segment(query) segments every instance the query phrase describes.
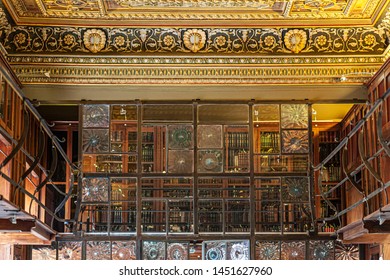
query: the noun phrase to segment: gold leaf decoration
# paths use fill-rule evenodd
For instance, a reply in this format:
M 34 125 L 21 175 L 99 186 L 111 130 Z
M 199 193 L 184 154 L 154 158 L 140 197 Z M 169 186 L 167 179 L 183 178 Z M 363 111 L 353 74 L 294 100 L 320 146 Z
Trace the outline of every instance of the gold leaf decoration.
M 185 47 L 186 47 L 193 52 L 197 52 L 204 47 L 206 38 L 206 34 L 203 30 L 197 29 L 190 29 L 185 32 L 183 38 Z
M 97 29 L 92 29 L 88 30 L 84 33 L 83 40 L 85 47 L 93 53 L 96 53 L 103 49 L 105 45 L 106 41 L 106 37 L 105 33 L 101 30 Z
M 295 53 L 298 53 L 303 50 L 306 44 L 307 40 L 307 36 L 305 31 L 297 29 L 294 29 L 287 32 L 284 37 L 284 42 L 286 46 L 286 48 L 290 50 Z

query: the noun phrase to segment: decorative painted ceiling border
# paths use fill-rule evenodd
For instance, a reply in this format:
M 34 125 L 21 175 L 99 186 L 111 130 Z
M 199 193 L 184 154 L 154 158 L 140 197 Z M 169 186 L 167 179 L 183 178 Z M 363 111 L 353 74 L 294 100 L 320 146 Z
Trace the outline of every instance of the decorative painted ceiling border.
M 100 1 L 92 1 L 80 0 L 78 1 L 50 1 L 51 9 L 47 9 L 45 5 L 40 1 L 36 1 L 38 7 L 42 17 L 49 19 L 60 19 L 64 17 L 74 19 L 127 20 L 247 20 L 276 20 L 325 19 L 343 19 L 348 18 L 365 19 L 370 17 L 380 4 L 380 0 L 374 0 L 368 1 L 366 8 L 363 12 L 349 15 L 347 11 L 352 7 L 348 6 L 343 12 L 341 7 L 346 3 L 337 3 L 340 1 L 321 1 L 317 0 L 305 1 L 291 1 L 285 0 L 273 1 L 269 0 L 265 1 L 252 0 L 230 1 L 215 1 L 208 0 L 188 1 L 184 0 L 180 1 L 176 1 L 168 0 L 159 2 L 152 0 L 140 0 L 136 1 L 124 0 L 113 0 L 117 5 L 113 8 L 114 12 L 109 11 L 108 7 Z M 36 10 L 31 10 L 18 0 L 4 1 L 8 6 L 12 6 L 16 12 L 15 15 L 19 21 L 22 16 L 37 21 Z M 339 11 L 332 11 L 328 8 L 334 8 L 334 6 L 339 6 Z M 300 11 L 291 14 L 294 9 Z M 267 13 L 261 12 L 265 10 L 269 11 Z M 225 9 L 221 12 L 220 8 Z
M 297 28 L 293 29 L 285 28 L 198 28 L 194 29 L 188 28 L 105 28 L 97 29 L 65 27 L 35 27 L 17 26 L 10 29 L 0 28 L 1 34 L 0 41 L 9 53 L 66 53 L 131 54 L 154 53 L 186 54 L 190 53 L 213 54 L 254 54 L 259 55 L 282 54 L 350 54 L 354 53 L 377 54 L 382 54 L 389 43 L 385 29 L 372 27 L 314 28 Z
M 210 84 L 235 84 L 239 85 L 264 84 L 327 84 L 340 83 L 340 77 L 345 76 L 350 77 L 348 83 L 365 83 L 380 68 L 381 64 L 375 65 L 367 65 L 343 66 L 337 65 L 324 67 L 324 66 L 298 66 L 293 65 L 280 68 L 280 66 L 242 66 L 238 67 L 226 66 L 171 66 L 167 67 L 161 66 L 104 66 L 96 67 L 89 65 L 81 65 L 77 66 L 71 65 L 54 66 L 46 65 L 17 65 L 12 65 L 15 73 L 23 84 L 115 84 L 119 85 L 128 84 L 201 84 L 205 85 Z

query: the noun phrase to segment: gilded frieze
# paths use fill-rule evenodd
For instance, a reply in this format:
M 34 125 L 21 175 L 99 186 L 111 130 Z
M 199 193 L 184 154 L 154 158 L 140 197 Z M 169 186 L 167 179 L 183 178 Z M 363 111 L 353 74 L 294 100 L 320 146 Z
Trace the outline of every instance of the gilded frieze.
M 381 28 L 359 27 L 337 28 L 297 28 L 293 29 L 279 28 L 202 28 L 195 29 L 179 28 L 110 28 L 98 29 L 63 27 L 32 27 L 18 26 L 3 34 L 1 41 L 8 52 L 13 53 L 31 52 L 36 53 L 75 53 L 79 52 L 90 53 L 121 53 L 125 54 L 138 53 L 197 53 L 208 54 L 212 53 L 225 54 L 321 54 L 337 54 L 354 53 L 381 54 L 386 48 L 388 44 L 385 30 Z

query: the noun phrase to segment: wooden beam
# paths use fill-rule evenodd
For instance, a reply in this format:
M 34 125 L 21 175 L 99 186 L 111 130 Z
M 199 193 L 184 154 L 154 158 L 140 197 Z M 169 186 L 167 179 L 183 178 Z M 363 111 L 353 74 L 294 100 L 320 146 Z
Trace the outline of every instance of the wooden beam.
M 381 226 L 378 221 L 372 220 L 368 221 L 365 221 L 364 224 L 364 228 L 368 230 L 369 233 L 386 233 L 390 234 L 390 221 L 385 221 Z
M 382 234 L 379 233 L 375 234 L 365 234 L 360 236 L 353 239 L 347 240 L 343 240 L 343 243 L 348 244 L 367 244 L 380 243 L 378 244 L 390 243 L 390 234 Z
M 352 240 L 356 238 L 360 237 L 368 233 L 368 230 L 364 228 L 364 225 L 362 221 L 360 220 L 355 222 L 354 222 L 339 230 L 339 233 L 343 241 Z
M 26 233 L 24 232 L 22 233 L 0 233 L 0 244 L 13 244 L 13 245 L 17 244 L 22 245 L 51 245 L 51 240 L 43 240 L 37 237 L 30 233 Z
M 21 231 L 21 232 L 25 231 L 29 232 L 31 229 L 31 228 L 35 226 L 35 222 L 31 221 L 29 221 L 17 220 L 17 223 L 16 224 L 10 223 L 12 222 L 7 219 L 0 219 L 0 231 L 4 232 L 11 231 Z

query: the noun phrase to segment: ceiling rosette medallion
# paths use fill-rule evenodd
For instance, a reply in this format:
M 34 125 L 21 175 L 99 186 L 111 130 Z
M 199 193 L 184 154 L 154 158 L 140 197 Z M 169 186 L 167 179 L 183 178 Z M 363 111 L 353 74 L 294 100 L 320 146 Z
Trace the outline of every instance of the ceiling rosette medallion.
M 103 49 L 105 46 L 106 41 L 106 37 L 105 33 L 101 30 L 97 29 L 89 29 L 84 33 L 83 40 L 85 47 L 93 53 L 96 53 Z
M 294 53 L 298 53 L 302 51 L 304 48 L 306 44 L 307 40 L 307 35 L 305 31 L 297 29 L 294 29 L 287 32 L 284 37 L 284 42 L 286 46 L 286 48 Z
M 193 52 L 197 52 L 205 46 L 206 37 L 206 33 L 202 30 L 198 29 L 191 29 L 184 32 L 184 34 L 183 39 L 185 47 L 192 51 Z

